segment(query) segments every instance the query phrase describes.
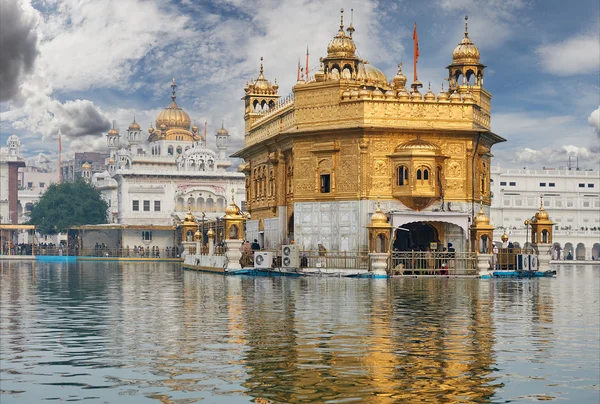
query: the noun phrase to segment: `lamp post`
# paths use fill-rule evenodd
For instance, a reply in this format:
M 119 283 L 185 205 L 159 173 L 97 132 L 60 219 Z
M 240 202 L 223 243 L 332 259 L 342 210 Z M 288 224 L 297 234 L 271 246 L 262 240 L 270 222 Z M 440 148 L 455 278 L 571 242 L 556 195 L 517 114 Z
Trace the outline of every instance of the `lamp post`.
M 534 216 L 533 216 L 530 218 L 525 220 L 524 223 L 526 227 L 526 239 L 523 247 L 525 251 L 524 250 L 525 254 L 527 251 L 525 248 L 525 247 L 528 242 L 529 224 L 530 226 L 531 222 L 534 218 Z
M 204 246 L 205 240 L 204 224 L 206 216 L 205 213 L 205 212 L 203 209 L 202 216 L 202 247 Z

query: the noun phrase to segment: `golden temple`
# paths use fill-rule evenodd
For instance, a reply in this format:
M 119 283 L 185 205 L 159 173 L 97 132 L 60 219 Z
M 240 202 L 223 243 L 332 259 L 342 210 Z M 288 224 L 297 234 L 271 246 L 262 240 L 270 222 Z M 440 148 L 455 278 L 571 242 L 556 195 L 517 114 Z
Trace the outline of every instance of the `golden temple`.
M 246 174 L 247 206 L 251 219 L 247 223 L 248 237 L 259 236 L 268 249 L 293 240 L 309 249 L 321 243 L 334 250 L 363 250 L 368 242 L 365 228 L 375 210 L 378 195 L 394 227 L 406 227 L 410 231 L 426 227 L 427 236 L 421 240 L 405 240 L 402 249 L 418 243 L 436 242 L 446 245 L 449 241 L 459 248 L 467 249 L 468 229 L 475 213 L 475 203 L 482 197 L 484 209 L 489 213 L 490 197 L 490 162 L 492 145 L 506 140 L 491 131 L 491 94 L 483 87 L 485 66 L 480 61 L 480 53 L 469 37 L 466 23 L 464 37 L 452 54 L 452 62 L 448 67 L 448 90 L 442 89 L 436 97 L 430 87 L 424 95 L 419 92 L 420 83 L 414 82 L 409 89 L 400 62 L 397 74 L 390 81 L 380 70 L 358 56 L 353 38 L 355 30 L 351 23 L 345 30 L 342 17 L 339 29 L 327 47 L 327 56 L 320 59 L 320 69 L 311 77 L 300 77 L 287 98 L 279 96 L 277 83 L 266 80 L 262 57 L 259 76 L 245 86 L 245 146 L 232 156 L 246 160 L 239 168 Z

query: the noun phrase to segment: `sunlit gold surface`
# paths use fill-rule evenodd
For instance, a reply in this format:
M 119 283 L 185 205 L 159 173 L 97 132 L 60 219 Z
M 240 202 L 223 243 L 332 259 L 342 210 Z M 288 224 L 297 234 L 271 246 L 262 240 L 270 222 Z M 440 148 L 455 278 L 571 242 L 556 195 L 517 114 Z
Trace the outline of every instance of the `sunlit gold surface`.
M 247 206 L 253 220 L 277 217 L 279 206 L 287 206 L 288 217 L 292 215 L 294 202 L 373 199 L 379 194 L 384 199 L 396 199 L 410 209 L 424 210 L 443 195 L 446 202 L 469 202 L 483 196 L 484 205 L 490 205 L 489 185 L 491 149 L 492 145 L 505 140 L 490 131 L 490 93 L 482 87 L 484 65 L 477 63 L 466 66 L 464 58 L 455 59 L 449 67 L 450 91 L 442 90 L 437 97 L 430 89 L 425 95 L 415 94 L 411 97 L 405 88 L 406 80 L 400 65 L 397 74 L 389 84 L 383 73 L 356 56 L 352 38 L 344 33 L 342 25 L 329 46 L 327 56 L 322 59 L 322 68 L 314 80 L 300 81 L 293 88 L 295 98 L 279 104 L 274 92 L 258 93 L 254 80 L 244 91 L 246 132 L 244 148 L 233 155 L 245 159 L 243 171 L 247 176 Z M 396 171 L 401 163 L 410 168 L 409 186 L 397 187 Z M 321 193 L 319 185 L 320 175 L 331 176 L 331 193 Z M 418 182 L 415 176 L 418 167 L 428 167 L 429 180 Z M 465 72 L 474 84 L 464 86 L 459 76 Z M 258 114 L 253 107 L 270 104 L 274 106 Z M 415 143 L 421 146 L 399 152 L 396 148 Z M 264 78 L 262 66 L 259 80 Z

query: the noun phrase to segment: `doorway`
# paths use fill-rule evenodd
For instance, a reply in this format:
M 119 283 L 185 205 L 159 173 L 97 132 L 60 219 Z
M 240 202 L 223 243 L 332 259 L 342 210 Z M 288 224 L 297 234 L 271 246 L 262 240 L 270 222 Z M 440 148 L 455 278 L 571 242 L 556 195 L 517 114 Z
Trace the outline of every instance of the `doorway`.
M 403 225 L 396 229 L 394 245 L 393 246 L 394 250 L 403 251 L 419 250 L 424 251 L 429 247 L 431 242 L 435 242 L 439 243 L 439 238 L 437 229 L 433 225 L 423 222 L 416 222 Z

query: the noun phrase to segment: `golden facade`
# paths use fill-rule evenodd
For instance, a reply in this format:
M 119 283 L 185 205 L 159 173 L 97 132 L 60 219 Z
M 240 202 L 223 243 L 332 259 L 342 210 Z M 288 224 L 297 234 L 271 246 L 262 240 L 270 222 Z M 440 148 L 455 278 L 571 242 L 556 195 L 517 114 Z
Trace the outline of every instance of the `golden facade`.
M 436 96 L 430 89 L 422 96 L 414 82 L 412 89 L 407 89 L 401 63 L 396 76 L 390 82 L 380 70 L 358 57 L 352 36 L 355 31 L 351 24 L 344 33 L 343 21 L 327 49 L 327 56 L 321 59 L 321 68 L 314 76 L 297 82 L 293 89 L 293 95 L 283 99 L 279 96 L 277 83 L 272 84 L 265 79 L 262 58 L 259 77 L 245 87 L 245 146 L 233 156 L 244 158 L 245 162 L 240 168 L 246 175 L 247 207 L 253 219 L 261 222 L 279 216 L 288 227 L 283 234 L 293 233 L 295 203 L 311 202 L 372 201 L 380 197 L 382 201 L 391 201 L 395 209 L 426 212 L 450 202 L 455 206 L 469 207 L 483 196 L 483 203 L 489 210 L 490 200 L 489 187 L 491 146 L 505 140 L 490 131 L 490 93 L 483 88 L 484 65 L 479 62 L 479 52 L 470 39 L 466 27 L 464 38 L 453 53 L 453 62 L 448 67 L 449 91 L 443 90 Z

